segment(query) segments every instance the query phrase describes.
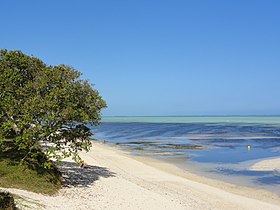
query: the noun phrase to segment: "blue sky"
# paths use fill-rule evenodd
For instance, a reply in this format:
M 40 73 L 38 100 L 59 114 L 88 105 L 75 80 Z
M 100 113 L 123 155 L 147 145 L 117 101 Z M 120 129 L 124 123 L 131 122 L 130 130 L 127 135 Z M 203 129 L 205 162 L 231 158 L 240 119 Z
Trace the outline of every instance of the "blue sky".
M 1 27 L 0 39 L 0 48 L 18 49 L 29 55 L 33 55 L 52 65 L 62 64 L 69 64 L 83 73 L 83 78 L 89 79 L 107 102 L 108 108 L 102 113 L 106 115 L 206 115 L 225 115 L 280 114 L 280 0 L 231 0 L 202 0 L 194 1 L 180 0 L 158 1 L 146 0 L 136 1 L 110 0 L 85 0 L 81 1 L 61 0 L 35 1 L 35 0 L 2 1 L 0 9 Z

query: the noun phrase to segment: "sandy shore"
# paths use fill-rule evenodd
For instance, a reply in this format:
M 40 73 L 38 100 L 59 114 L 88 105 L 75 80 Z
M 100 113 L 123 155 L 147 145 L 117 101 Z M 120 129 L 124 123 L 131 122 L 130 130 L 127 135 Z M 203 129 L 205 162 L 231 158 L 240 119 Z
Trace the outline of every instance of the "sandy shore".
M 250 167 L 250 170 L 257 171 L 280 171 L 280 158 L 272 158 L 274 159 L 269 159 L 258 162 L 257 163 Z
M 20 196 L 17 200 L 21 202 L 21 209 L 93 209 L 97 210 L 110 209 L 172 209 L 204 209 L 261 209 L 280 209 L 280 198 L 276 195 L 265 191 L 242 187 L 205 178 L 186 172 L 182 171 L 174 166 L 169 164 L 146 158 L 132 156 L 109 146 L 98 143 L 94 143 L 91 152 L 87 153 L 82 153 L 81 155 L 89 166 L 89 168 L 82 169 L 72 162 L 68 160 L 64 162 L 63 170 L 65 181 L 65 185 L 56 196 L 48 196 L 15 189 L 6 189 Z

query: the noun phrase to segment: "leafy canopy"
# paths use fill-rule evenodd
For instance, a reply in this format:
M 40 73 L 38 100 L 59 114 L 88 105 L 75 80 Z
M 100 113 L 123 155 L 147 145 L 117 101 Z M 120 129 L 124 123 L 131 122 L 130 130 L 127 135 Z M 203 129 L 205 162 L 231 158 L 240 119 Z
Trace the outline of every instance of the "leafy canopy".
M 88 151 L 91 145 L 90 136 L 93 134 L 88 126 L 98 125 L 101 118 L 101 110 L 106 107 L 106 103 L 99 94 L 97 90 L 93 89 L 87 80 L 80 79 L 81 73 L 69 66 L 63 65 L 53 66 L 47 65 L 39 59 L 35 57 L 26 55 L 19 51 L 0 50 L 0 152 L 15 151 L 21 157 L 22 161 L 32 158 L 39 151 L 43 151 L 48 158 L 54 158 L 59 161 L 61 158 L 70 156 L 77 161 L 79 161 L 78 151 L 83 150 Z

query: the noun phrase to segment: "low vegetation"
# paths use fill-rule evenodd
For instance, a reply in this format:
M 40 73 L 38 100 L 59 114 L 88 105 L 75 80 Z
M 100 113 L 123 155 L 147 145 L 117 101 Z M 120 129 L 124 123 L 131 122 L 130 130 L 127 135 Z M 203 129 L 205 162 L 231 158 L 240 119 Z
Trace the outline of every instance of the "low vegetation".
M 10 193 L 6 192 L 0 192 L 0 209 L 3 210 L 15 210 L 18 208 L 16 208 L 13 196 Z
M 15 188 L 27 190 L 32 191 L 37 193 L 50 194 L 54 194 L 61 186 L 61 174 L 57 169 L 55 165 L 53 165 L 47 169 L 41 166 L 39 161 L 37 162 L 20 164 L 18 159 L 5 157 L 1 156 L 0 159 L 0 186 L 7 188 Z

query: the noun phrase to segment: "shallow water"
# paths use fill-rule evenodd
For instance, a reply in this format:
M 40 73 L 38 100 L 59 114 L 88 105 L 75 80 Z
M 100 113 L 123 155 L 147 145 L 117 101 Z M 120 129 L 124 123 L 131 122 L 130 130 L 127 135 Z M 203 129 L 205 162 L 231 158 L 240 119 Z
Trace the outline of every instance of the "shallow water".
M 102 122 L 100 127 L 92 129 L 96 133 L 95 138 L 100 140 L 104 140 L 109 143 L 115 144 L 122 149 L 130 151 L 133 155 L 140 155 L 147 156 L 164 160 L 180 166 L 185 169 L 208 177 L 248 186 L 266 189 L 280 194 L 280 174 L 273 172 L 259 172 L 249 171 L 248 167 L 255 162 L 261 159 L 270 158 L 280 156 L 280 117 L 244 117 L 214 117 L 215 119 L 210 117 L 186 118 L 182 117 L 172 118 L 133 118 L 107 118 Z M 250 149 L 247 148 L 250 144 Z

